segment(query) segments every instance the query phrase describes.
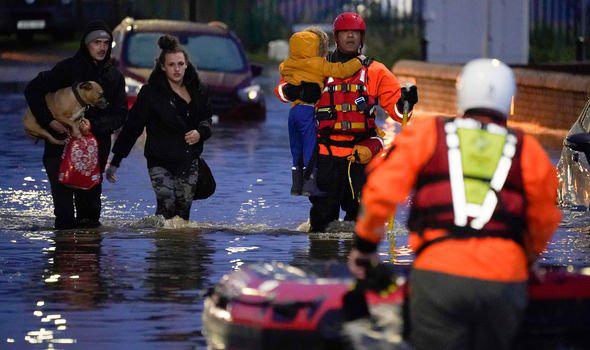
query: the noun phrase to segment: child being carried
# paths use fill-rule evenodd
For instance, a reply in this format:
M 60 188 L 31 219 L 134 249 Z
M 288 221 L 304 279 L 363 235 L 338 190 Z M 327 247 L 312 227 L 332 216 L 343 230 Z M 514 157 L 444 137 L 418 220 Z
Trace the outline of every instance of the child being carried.
M 321 90 L 324 86 L 324 80 L 329 77 L 342 78 L 347 78 L 355 74 L 362 66 L 365 56 L 360 55 L 343 63 L 336 63 L 328 62 L 325 58 L 328 48 L 328 35 L 317 27 L 308 27 L 304 31 L 294 33 L 289 40 L 289 57 L 279 65 L 281 79 L 292 85 L 298 86 L 304 83 L 316 83 Z M 305 102 L 299 99 L 294 101 L 289 113 L 288 125 L 291 153 L 293 158 L 291 195 L 304 195 L 309 196 L 313 191 L 314 181 L 304 181 L 304 175 L 309 164 L 316 146 L 317 133 L 316 124 L 314 116 L 315 112 L 314 105 L 309 101 Z

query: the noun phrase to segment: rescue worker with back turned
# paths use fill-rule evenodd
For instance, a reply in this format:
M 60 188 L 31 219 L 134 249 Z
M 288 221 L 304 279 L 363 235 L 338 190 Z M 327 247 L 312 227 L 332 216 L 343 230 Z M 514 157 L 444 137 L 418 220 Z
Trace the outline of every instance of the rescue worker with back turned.
M 310 211 L 310 231 L 315 232 L 325 231 L 329 223 L 338 220 L 341 207 L 346 213 L 344 220 L 355 221 L 358 213 L 360 192 L 366 179 L 364 166 L 383 149 L 383 142 L 377 131 L 375 121 L 377 103 L 381 106 L 393 120 L 401 123 L 403 100 L 408 101 L 410 112 L 417 99 L 417 91 L 415 86 L 403 90 L 392 72 L 381 63 L 367 58 L 360 70 L 351 77 L 342 79 L 330 77 L 325 80 L 323 90 L 316 84 L 305 83 L 297 86 L 282 82 L 276 87 L 276 94 L 284 102 L 299 100 L 311 103 L 319 99 L 315 105 L 315 114 L 318 132 L 318 150 L 317 159 L 310 175 L 316 182 L 318 190 L 309 197 L 312 207 Z M 366 27 L 365 22 L 357 13 L 346 12 L 337 16 L 333 24 L 333 28 L 337 49 L 327 57 L 329 62 L 345 62 L 359 55 L 364 43 Z
M 512 98 L 516 90 L 515 80 L 511 69 L 497 59 L 477 59 L 469 62 L 463 69 L 458 80 L 457 100 L 462 116 L 455 118 L 436 117 L 415 121 L 401 132 L 390 151 L 370 164 L 367 183 L 363 190 L 362 208 L 356 227 L 354 246 L 349 256 L 349 267 L 357 277 L 364 278 L 366 269 L 358 264 L 359 259 L 377 262 L 376 248 L 383 236 L 384 224 L 399 203 L 403 203 L 410 192 L 414 190 L 408 223 L 410 244 L 416 255 L 410 278 L 409 301 L 410 343 L 417 349 L 510 349 L 527 303 L 527 283 L 529 267 L 543 250 L 560 221 L 560 212 L 556 206 L 557 180 L 555 169 L 540 144 L 532 137 L 506 126 Z

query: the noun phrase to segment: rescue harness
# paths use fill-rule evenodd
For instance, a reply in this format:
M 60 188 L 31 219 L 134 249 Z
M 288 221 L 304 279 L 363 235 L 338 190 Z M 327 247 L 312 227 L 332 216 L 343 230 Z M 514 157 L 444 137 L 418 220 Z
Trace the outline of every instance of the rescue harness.
M 326 81 L 323 93 L 316 105 L 315 114 L 318 126 L 320 153 L 342 157 L 350 155 L 350 149 L 360 141 L 376 135 L 375 111 L 377 103 L 377 99 L 368 95 L 367 88 L 368 66 L 364 65 L 353 77 L 344 79 L 329 77 Z M 343 148 L 348 150 L 340 150 L 336 148 Z
M 449 238 L 458 239 L 476 237 L 499 237 L 511 239 L 522 245 L 522 234 L 525 224 L 523 219 L 525 207 L 524 189 L 520 172 L 520 162 L 521 136 L 514 131 L 493 123 L 482 123 L 472 118 L 455 118 L 438 121 L 439 134 L 444 136 L 437 144 L 437 149 L 431 161 L 425 168 L 426 175 L 419 177 L 409 222 L 410 229 L 422 235 L 426 228 L 447 228 L 448 234 L 426 242 L 417 250 L 416 255 L 432 244 Z
M 469 224 L 472 229 L 481 230 L 485 224 L 489 222 L 498 202 L 497 194 L 502 188 L 505 182 L 516 151 L 517 138 L 506 129 L 495 124 L 486 124 L 482 127 L 488 135 L 481 135 L 482 124 L 473 119 L 459 118 L 445 124 L 446 142 L 449 149 L 448 154 L 449 170 L 451 185 L 455 225 L 461 227 L 467 226 L 468 216 L 474 218 Z M 478 169 L 467 169 L 470 173 L 465 173 L 463 167 L 462 151 L 468 153 L 479 151 L 479 149 L 467 148 L 460 149 L 461 139 L 457 130 L 462 128 L 467 135 L 460 135 L 464 138 L 482 137 L 488 139 L 480 141 L 500 143 L 504 141 L 501 158 L 495 164 L 495 169 L 490 180 L 472 182 L 472 187 L 488 182 L 489 186 L 484 198 L 474 198 L 477 194 L 471 196 L 473 200 L 467 201 L 466 187 L 470 184 L 465 182 L 465 175 L 474 177 L 473 171 Z M 472 192 L 478 189 L 471 188 Z M 472 163 L 467 166 L 473 167 Z

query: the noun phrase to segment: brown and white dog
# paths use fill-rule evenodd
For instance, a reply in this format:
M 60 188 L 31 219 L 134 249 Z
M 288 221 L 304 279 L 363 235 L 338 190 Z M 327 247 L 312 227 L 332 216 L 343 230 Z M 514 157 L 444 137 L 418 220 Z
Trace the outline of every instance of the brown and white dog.
M 84 113 L 90 105 L 103 109 L 107 107 L 108 103 L 104 97 L 102 87 L 97 83 L 93 81 L 85 81 L 80 83 L 75 84 L 71 87 L 64 88 L 52 93 L 48 93 L 45 97 L 46 103 L 54 118 L 69 128 L 72 135 L 75 137 L 80 137 L 80 121 L 84 118 Z M 56 140 L 46 129 L 41 127 L 28 107 L 24 115 L 23 121 L 25 132 L 34 138 L 45 138 L 50 142 L 56 144 L 64 144 L 65 140 Z

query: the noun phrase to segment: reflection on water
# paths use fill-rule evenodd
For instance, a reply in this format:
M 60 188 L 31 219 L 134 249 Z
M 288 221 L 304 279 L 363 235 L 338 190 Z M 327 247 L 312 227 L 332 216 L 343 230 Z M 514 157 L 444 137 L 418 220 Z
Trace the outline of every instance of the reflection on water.
M 194 303 L 194 291 L 202 290 L 204 281 L 209 274 L 208 267 L 212 261 L 211 256 L 213 252 L 207 241 L 199 231 L 191 230 L 177 230 L 173 232 L 161 230 L 154 233 L 154 247 L 145 260 L 147 277 L 144 282 L 144 287 L 150 291 L 146 297 L 154 301 L 173 301 L 179 303 Z
M 68 232 L 56 232 L 53 239 L 54 245 L 46 249 L 48 253 L 47 266 L 42 277 L 50 276 L 45 279 L 49 289 L 55 292 L 50 300 L 66 303 L 81 309 L 93 309 L 108 297 L 108 287 L 104 284 L 100 270 L 101 247 L 102 237 L 94 232 Z
M 119 183 L 103 185 L 103 227 L 97 230 L 52 231 L 52 208 L 45 174 L 41 162 L 42 146 L 24 137 L 19 119 L 25 104 L 21 95 L 0 96 L 0 143 L 0 247 L 0 349 L 46 348 L 61 349 L 98 349 L 127 347 L 141 349 L 201 349 L 206 346 L 200 331 L 203 294 L 224 274 L 249 262 L 276 260 L 305 268 L 318 260 L 345 260 L 351 245 L 349 228 L 345 222 L 331 232 L 309 235 L 296 230 L 308 218 L 309 206 L 306 198 L 290 196 L 290 159 L 287 131 L 287 105 L 280 105 L 272 96 L 267 103 L 269 114 L 266 122 L 252 125 L 245 123 L 217 123 L 214 137 L 207 143 L 204 155 L 217 179 L 217 193 L 207 200 L 194 202 L 189 223 L 179 220 L 166 221 L 154 216 L 155 200 L 141 150 L 134 150 L 119 169 Z M 563 223 L 541 260 L 543 264 L 590 266 L 590 220 L 587 212 L 565 210 Z M 395 230 L 395 263 L 409 265 L 413 257 L 407 245 L 406 206 L 397 211 Z M 388 243 L 379 247 L 383 260 L 390 260 Z M 556 163 L 560 149 L 545 143 Z
M 589 208 L 590 203 L 590 174 L 588 161 L 583 153 L 574 151 L 567 147 L 564 147 L 558 164 L 558 176 L 559 180 L 558 199 L 559 203 L 564 206 L 577 206 Z

